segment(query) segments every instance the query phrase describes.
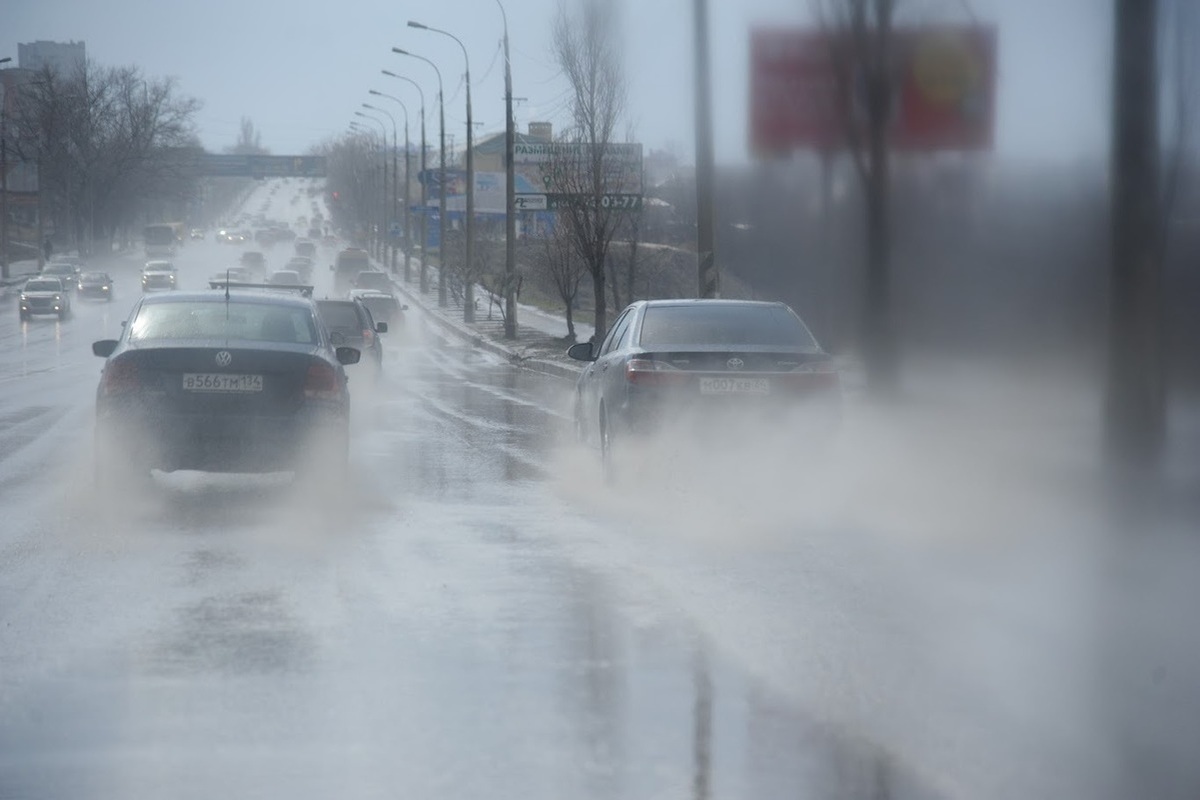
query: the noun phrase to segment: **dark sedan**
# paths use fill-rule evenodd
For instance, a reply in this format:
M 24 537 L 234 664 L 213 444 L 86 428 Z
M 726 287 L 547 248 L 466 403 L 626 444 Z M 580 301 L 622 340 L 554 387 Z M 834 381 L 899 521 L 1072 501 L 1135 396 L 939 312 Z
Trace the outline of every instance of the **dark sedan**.
M 340 300 L 323 299 L 316 302 L 321 318 L 330 332 L 336 343 L 348 345 L 361 350 L 365 360 L 373 367 L 373 377 L 378 377 L 382 370 L 382 344 L 378 335 L 388 331 L 388 324 L 384 322 L 376 322 L 370 311 L 362 301 L 356 299 Z
M 112 279 L 106 272 L 83 272 L 78 281 L 78 295 L 82 298 L 93 298 L 108 301 L 112 301 Z
M 350 399 L 343 365 L 357 363 L 360 351 L 349 347 L 335 347 L 307 297 L 265 291 L 219 290 L 205 293 L 174 293 L 145 296 L 135 305 L 119 339 L 94 342 L 93 353 L 106 359 L 96 398 L 96 471 L 98 480 L 147 479 L 151 470 L 263 471 L 294 470 L 309 464 L 308 456 L 319 451 L 327 470 L 336 475 L 343 472 L 347 456 Z
M 805 403 L 827 409 L 840 407 L 840 380 L 828 354 L 823 351 L 801 319 L 786 304 L 727 300 L 662 300 L 634 302 L 615 321 L 602 344 L 579 343 L 568 350 L 570 357 L 589 362 L 577 383 L 574 409 L 576 429 L 581 439 L 598 442 L 607 465 L 610 461 L 613 442 L 626 435 L 650 433 L 667 420 L 688 413 L 705 414 L 747 411 L 756 414 L 785 412 Z

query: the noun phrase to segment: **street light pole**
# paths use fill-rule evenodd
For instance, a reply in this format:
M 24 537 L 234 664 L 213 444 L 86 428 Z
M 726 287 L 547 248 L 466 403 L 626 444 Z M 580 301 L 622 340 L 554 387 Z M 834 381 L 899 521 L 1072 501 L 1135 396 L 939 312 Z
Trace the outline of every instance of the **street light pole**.
M 466 222 L 466 262 L 464 272 L 464 297 L 463 316 L 464 322 L 474 322 L 474 288 L 475 284 L 474 229 L 474 172 L 473 129 L 469 59 L 465 46 L 459 38 L 444 30 L 427 26 L 410 20 L 407 26 L 441 34 L 453 39 L 460 47 L 464 55 L 466 94 Z
M 394 47 L 393 52 L 419 59 L 433 67 L 438 79 L 440 151 L 439 181 L 441 185 L 439 195 L 439 270 L 438 301 L 439 307 L 447 307 L 448 301 L 446 266 L 444 257 L 446 244 L 446 161 L 445 138 L 444 97 L 442 79 L 440 71 L 432 61 L 422 56 Z
M 404 277 L 406 284 L 411 282 L 410 254 L 411 250 L 410 205 L 411 149 L 409 139 L 409 119 L 406 105 L 397 97 L 371 89 L 368 93 L 392 100 L 398 104 L 404 112 L 406 140 L 405 155 L 404 219 L 404 248 L 405 264 Z M 396 203 L 396 188 L 399 181 L 394 181 L 393 208 Z M 393 249 L 393 271 L 395 271 L 395 249 Z M 396 175 L 396 165 L 393 161 L 393 174 Z
M 695 114 L 697 218 L 698 286 L 697 298 L 714 298 L 719 296 L 719 273 L 715 261 L 714 166 L 707 0 L 694 0 Z
M 10 277 L 8 237 L 7 138 L 7 85 L 4 84 L 5 91 L 0 95 L 0 279 L 6 280 Z M 11 62 L 11 57 L 0 58 L 0 64 Z
M 386 115 L 391 122 L 393 133 L 392 160 L 392 187 L 391 204 L 387 216 L 388 230 L 387 239 L 391 246 L 390 271 L 394 273 L 396 269 L 396 243 L 391 240 L 391 226 L 395 221 L 398 187 L 397 142 L 397 130 L 394 117 L 390 112 L 367 103 L 362 103 L 363 107 Z M 385 187 L 385 202 L 386 200 L 386 185 Z M 406 132 L 406 145 L 407 143 L 407 130 Z
M 515 176 L 514 151 L 515 147 L 515 128 L 513 112 L 513 99 L 511 65 L 509 47 L 509 38 L 506 13 L 502 3 L 497 0 L 504 22 L 504 40 L 506 124 L 505 160 L 506 172 L 506 239 L 505 262 L 505 307 L 504 322 L 505 338 L 511 340 L 517 338 L 516 273 L 515 241 L 516 235 Z
M 418 83 L 410 78 L 402 76 L 387 70 L 382 70 L 382 74 L 408 82 L 416 88 L 420 96 L 421 102 L 420 114 L 421 122 L 421 208 L 420 231 L 421 254 L 420 269 L 420 291 L 425 294 L 429 290 L 426 258 L 427 232 L 427 201 L 426 160 L 427 152 L 425 118 L 425 101 L 423 91 Z

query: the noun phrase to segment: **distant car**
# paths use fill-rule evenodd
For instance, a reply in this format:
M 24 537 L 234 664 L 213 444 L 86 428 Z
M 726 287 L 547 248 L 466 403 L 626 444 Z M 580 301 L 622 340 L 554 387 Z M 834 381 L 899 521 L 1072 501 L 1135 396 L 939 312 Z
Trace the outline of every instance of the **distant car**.
M 102 299 L 106 301 L 112 301 L 112 279 L 106 272 L 89 271 L 81 274 L 78 281 L 78 292 L 80 297 L 88 297 Z
M 204 231 L 199 228 L 193 228 L 190 232 L 190 238 L 193 240 L 203 240 L 205 236 Z
M 334 292 L 340 295 L 352 288 L 354 279 L 360 272 L 371 270 L 371 266 L 369 253 L 361 248 L 346 248 L 339 252 L 332 268 L 334 272 Z
M 382 344 L 378 334 L 387 333 L 388 323 L 375 321 L 368 308 L 360 301 L 352 299 L 340 300 L 323 299 L 316 302 L 320 317 L 334 338 L 335 343 L 348 345 L 357 348 L 362 354 L 363 360 L 370 363 L 376 376 L 382 371 Z
M 163 260 L 153 260 L 146 263 L 142 272 L 141 283 L 142 289 L 146 292 L 162 290 L 172 290 L 176 288 L 178 279 L 176 269 L 172 262 Z
M 285 269 L 294 270 L 299 273 L 304 281 L 311 280 L 314 267 L 314 259 L 303 256 L 294 256 L 285 264 Z
M 265 256 L 262 252 L 256 251 L 247 251 L 242 253 L 239 262 L 241 266 L 258 276 L 265 276 L 267 268 Z
M 323 230 L 319 227 L 315 226 L 310 226 L 306 234 L 307 238 L 314 240 L 321 239 L 324 234 Z
M 237 290 L 148 295 L 135 305 L 119 338 L 94 342 L 93 353 L 106 359 L 96 394 L 95 470 L 98 483 L 148 481 L 150 470 L 267 471 L 304 469 L 314 452 L 321 454 L 321 469 L 342 475 L 347 461 L 350 399 L 343 365 L 357 363 L 360 353 L 351 347 L 336 347 L 319 321 L 311 298 L 258 290 Z
M 355 278 L 353 286 L 354 289 L 369 289 L 389 293 L 393 290 L 390 278 L 386 273 L 374 270 L 359 272 Z
M 622 438 L 651 432 L 665 420 L 687 413 L 719 415 L 733 411 L 769 414 L 805 405 L 840 412 L 840 382 L 834 364 L 796 313 L 783 303 L 724 300 L 657 300 L 636 302 L 622 311 L 599 346 L 589 341 L 571 346 L 568 356 L 588 363 L 576 384 L 574 407 L 575 430 L 582 440 L 598 442 L 606 468 L 611 468 L 613 445 Z
M 360 302 L 368 308 L 374 321 L 387 323 L 390 331 L 395 332 L 396 328 L 404 324 L 404 312 L 408 310 L 408 306 L 401 303 L 394 294 L 372 290 L 353 290 L 350 294 L 351 298 Z
M 294 248 L 296 255 L 302 256 L 315 259 L 317 255 L 317 247 L 313 240 L 301 238 L 294 241 Z
M 79 276 L 79 268 L 73 264 L 65 262 L 59 262 L 55 261 L 46 265 L 40 274 L 43 276 L 56 278 L 60 280 L 64 291 L 71 291 L 77 289 Z
M 226 281 L 232 283 L 248 283 L 253 282 L 254 277 L 246 268 L 240 267 L 232 267 L 220 272 L 216 273 L 210 278 L 210 282 L 217 282 Z
M 266 281 L 268 284 L 293 286 L 302 284 L 303 280 L 297 271 L 285 269 L 276 271 L 271 274 Z
M 19 316 L 22 321 L 27 320 L 33 315 L 44 314 L 53 314 L 64 320 L 71 313 L 70 294 L 64 289 L 62 281 L 58 277 L 36 276 L 27 280 L 19 296 Z

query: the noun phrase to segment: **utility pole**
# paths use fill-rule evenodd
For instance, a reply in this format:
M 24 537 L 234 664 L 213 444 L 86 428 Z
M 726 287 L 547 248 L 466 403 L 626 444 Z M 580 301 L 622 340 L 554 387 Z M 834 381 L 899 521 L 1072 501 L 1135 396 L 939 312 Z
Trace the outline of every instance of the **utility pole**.
M 714 167 L 708 29 L 707 0 L 694 0 L 695 50 L 695 95 L 697 230 L 698 276 L 698 298 L 714 298 L 719 296 L 719 274 L 715 261 L 714 206 Z
M 505 160 L 506 174 L 506 239 L 505 262 L 505 295 L 504 334 L 506 339 L 516 340 L 518 331 L 516 297 L 516 257 L 515 253 L 516 225 L 515 190 L 515 127 L 513 111 L 513 101 L 512 80 L 507 19 L 503 4 L 498 1 L 504 21 L 504 40 L 506 124 Z
M 10 276 L 8 238 L 7 135 L 7 84 L 0 82 L 0 279 L 7 280 Z M 11 62 L 11 57 L 0 58 L 0 64 Z
M 1157 0 L 1114 0 L 1114 68 L 1113 83 L 1110 316 L 1106 396 L 1106 445 L 1108 454 L 1119 467 L 1153 470 L 1160 461 L 1165 439 L 1166 392 L 1163 347 L 1163 281 L 1161 231 L 1162 204 L 1158 181 L 1159 157 L 1157 86 Z
M 7 146 L 7 115 L 3 106 L 6 101 L 5 93 L 0 95 L 0 261 L 0 279 L 6 280 L 10 278 L 8 225 Z

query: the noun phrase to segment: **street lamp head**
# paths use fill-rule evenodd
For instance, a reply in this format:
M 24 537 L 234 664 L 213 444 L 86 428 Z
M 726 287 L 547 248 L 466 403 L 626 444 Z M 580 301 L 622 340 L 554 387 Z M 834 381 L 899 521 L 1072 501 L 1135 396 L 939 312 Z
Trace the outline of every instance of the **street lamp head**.
M 357 110 L 354 112 L 356 116 L 362 117 L 366 117 L 367 115 L 362 111 Z
M 428 26 L 412 20 L 407 22 L 408 27 L 419 29 L 428 29 Z
M 361 106 L 366 109 L 370 109 L 374 110 L 374 106 L 365 102 L 361 104 Z
M 369 94 L 377 96 L 381 96 L 383 94 L 377 90 L 371 89 L 370 88 L 369 93 Z
M 12 57 L 7 57 L 3 58 L 0 58 L 0 64 L 7 63 L 12 61 Z
M 391 51 L 398 54 L 407 55 L 412 55 L 406 51 L 402 49 L 397 47 L 393 47 Z
M 391 77 L 399 77 L 398 75 L 388 70 L 384 69 L 380 71 L 383 75 Z

